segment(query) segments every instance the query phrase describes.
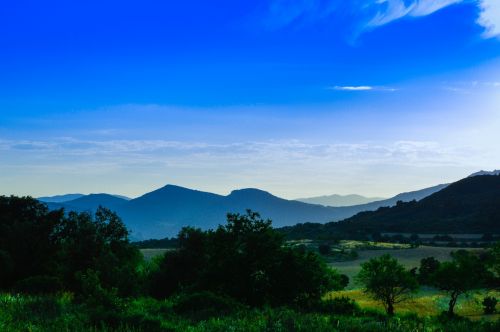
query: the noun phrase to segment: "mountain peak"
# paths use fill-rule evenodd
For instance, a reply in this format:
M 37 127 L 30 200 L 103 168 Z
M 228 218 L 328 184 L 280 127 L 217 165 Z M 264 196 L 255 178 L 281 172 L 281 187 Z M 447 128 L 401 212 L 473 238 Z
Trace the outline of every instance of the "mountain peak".
M 500 170 L 487 171 L 481 170 L 481 171 L 473 173 L 474 174 L 469 175 L 469 177 L 479 176 L 488 175 L 493 176 L 500 175 Z
M 254 188 L 244 188 L 240 189 L 234 190 L 227 196 L 232 197 L 236 197 L 234 196 L 243 197 L 275 197 L 275 196 L 268 192 L 260 189 Z

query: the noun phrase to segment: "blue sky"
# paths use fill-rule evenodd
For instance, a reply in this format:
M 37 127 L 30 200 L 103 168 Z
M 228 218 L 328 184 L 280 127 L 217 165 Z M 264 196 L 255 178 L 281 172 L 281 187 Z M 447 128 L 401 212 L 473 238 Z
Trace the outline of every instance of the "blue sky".
M 0 14 L 0 194 L 45 195 L 71 192 L 110 192 L 136 196 L 168 183 L 221 193 L 243 187 L 258 187 L 288 198 L 335 193 L 386 196 L 460 178 L 473 171 L 500 167 L 500 2 L 495 0 L 337 0 L 179 1 L 18 1 L 3 4 Z

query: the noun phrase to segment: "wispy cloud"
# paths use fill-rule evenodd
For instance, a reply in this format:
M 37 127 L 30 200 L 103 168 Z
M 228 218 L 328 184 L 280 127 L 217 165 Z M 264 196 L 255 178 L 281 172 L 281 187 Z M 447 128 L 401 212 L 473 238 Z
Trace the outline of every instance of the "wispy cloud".
M 327 89 L 331 90 L 342 91 L 378 91 L 393 92 L 398 90 L 395 88 L 379 86 L 360 85 L 358 86 L 336 86 L 328 87 Z
M 463 0 L 416 0 L 412 1 L 396 0 L 378 0 L 374 1 L 370 1 L 373 6 L 377 8 L 377 14 L 368 22 L 367 27 L 375 27 L 384 25 L 396 20 L 407 16 L 416 17 L 420 17 L 429 15 L 453 4 L 461 2 Z
M 333 190 L 352 191 L 386 194 L 423 187 L 422 178 L 430 179 L 428 185 L 445 181 L 439 174 L 446 174 L 453 179 L 463 173 L 464 168 L 475 170 L 481 158 L 485 156 L 484 151 L 474 147 L 444 145 L 430 141 L 397 141 L 390 143 L 362 142 L 328 143 L 313 143 L 295 139 L 256 141 L 244 141 L 227 144 L 218 144 L 202 142 L 184 142 L 165 140 L 89 140 L 69 138 L 46 140 L 0 140 L 0 182 L 6 185 L 1 188 L 6 195 L 11 190 L 34 194 L 34 190 L 40 194 L 63 192 L 74 190 L 85 192 L 111 191 L 135 196 L 167 183 L 172 183 L 205 190 L 223 193 L 238 187 L 257 187 L 290 197 L 296 197 L 306 194 L 329 193 Z
M 297 23 L 306 24 L 328 19 L 337 20 L 341 17 L 349 16 L 358 34 L 374 29 L 398 20 L 411 17 L 415 18 L 428 16 L 453 5 L 461 3 L 475 3 L 478 8 L 479 16 L 477 23 L 486 29 L 482 37 L 487 38 L 500 36 L 500 1 L 496 0 L 359 0 L 355 1 L 333 0 L 305 0 L 301 1 L 281 0 L 272 0 L 269 9 L 269 15 L 276 26 L 284 26 Z

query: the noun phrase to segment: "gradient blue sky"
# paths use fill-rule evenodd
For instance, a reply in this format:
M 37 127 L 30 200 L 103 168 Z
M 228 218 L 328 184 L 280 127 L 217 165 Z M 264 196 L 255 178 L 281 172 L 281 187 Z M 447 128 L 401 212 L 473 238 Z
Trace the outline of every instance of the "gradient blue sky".
M 337 193 L 385 196 L 459 179 L 478 169 L 500 169 L 500 0 L 344 0 L 170 1 L 17 1 L 3 2 L 0 13 L 0 194 L 47 195 L 74 192 L 108 192 L 136 196 L 169 183 L 225 194 L 234 188 L 257 187 L 288 198 Z

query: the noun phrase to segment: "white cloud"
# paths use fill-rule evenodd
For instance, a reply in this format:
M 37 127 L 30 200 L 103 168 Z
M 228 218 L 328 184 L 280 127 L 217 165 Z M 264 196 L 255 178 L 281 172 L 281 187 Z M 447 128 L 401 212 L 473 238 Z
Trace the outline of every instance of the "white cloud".
M 363 0 L 348 2 L 341 0 L 303 0 L 299 1 L 283 0 L 272 0 L 269 13 L 271 17 L 270 20 L 274 22 L 273 26 L 284 26 L 297 21 L 306 22 L 328 19 L 336 19 L 342 15 L 348 15 L 361 26 L 361 31 L 370 30 L 407 17 L 422 17 L 430 15 L 440 10 L 459 3 L 472 2 L 478 6 L 479 12 L 478 24 L 485 28 L 484 38 L 500 37 L 500 0 Z
M 373 87 L 371 86 L 335 86 L 331 88 L 330 89 L 342 91 L 368 91 L 373 90 Z
M 377 9 L 376 15 L 368 22 L 367 27 L 375 27 L 384 25 L 406 16 L 417 17 L 426 16 L 442 9 L 456 3 L 462 2 L 462 0 L 415 0 L 410 2 L 402 0 L 378 0 L 373 4 Z
M 500 0 L 480 0 L 479 4 L 481 11 L 478 19 L 478 23 L 486 29 L 483 35 L 485 38 L 500 37 Z
M 397 91 L 397 89 L 389 87 L 373 86 L 363 85 L 359 85 L 361 86 L 338 86 L 328 87 L 327 89 L 331 90 L 344 91 L 381 91 L 392 92 Z

